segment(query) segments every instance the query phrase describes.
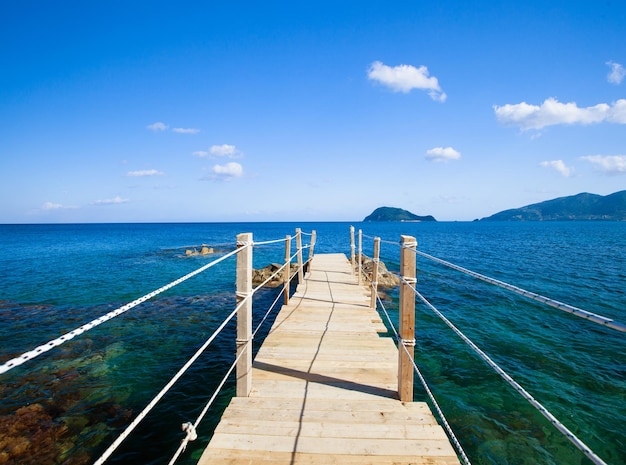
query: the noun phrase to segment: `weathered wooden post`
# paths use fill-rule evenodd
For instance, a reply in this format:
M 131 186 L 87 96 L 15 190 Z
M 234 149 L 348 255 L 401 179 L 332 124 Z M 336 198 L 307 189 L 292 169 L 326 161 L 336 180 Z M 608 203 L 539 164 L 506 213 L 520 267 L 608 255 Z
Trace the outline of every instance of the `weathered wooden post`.
M 304 278 L 303 269 L 303 265 L 302 242 L 302 234 L 300 228 L 296 228 L 296 245 L 297 249 L 298 271 L 298 283 L 302 283 Z
M 355 249 L 354 226 L 350 226 L 350 236 L 351 252 L 350 261 L 351 259 L 351 264 L 352 274 L 354 274 L 355 264 Z
M 363 230 L 359 229 L 358 234 L 358 285 L 360 286 L 362 283 L 362 231 Z
M 252 331 L 252 300 L 249 296 L 252 291 L 252 233 L 242 233 L 237 236 L 237 248 L 242 250 L 237 254 L 236 265 L 236 299 L 237 305 L 241 305 L 237 312 L 237 330 L 236 343 L 238 356 L 242 354 L 237 363 L 236 370 L 236 395 L 239 397 L 248 397 L 251 390 L 251 383 L 252 349 L 251 345 Z M 240 303 L 245 300 L 243 304 Z
M 413 387 L 414 371 L 412 362 L 414 357 L 415 335 L 415 295 L 409 284 L 414 286 L 416 282 L 416 255 L 414 251 L 417 245 L 416 238 L 402 235 L 401 240 L 400 274 L 402 278 L 400 290 L 400 310 L 399 321 L 400 325 L 399 334 L 400 338 L 398 350 L 399 354 L 398 381 L 398 395 L 402 402 L 413 402 Z
M 290 277 L 290 265 L 291 265 L 290 261 L 291 253 L 290 255 L 291 236 L 287 234 L 285 245 L 285 262 L 286 264 L 283 275 L 284 277 L 284 306 L 289 304 Z
M 371 293 L 370 308 L 376 309 L 377 297 L 378 278 L 379 266 L 380 244 L 380 237 L 375 237 L 374 240 L 373 263 L 373 268 L 371 280 Z
M 312 230 L 311 241 L 310 245 L 308 261 L 309 262 L 309 266 L 310 268 L 310 263 L 314 255 L 314 248 L 316 241 L 316 230 Z

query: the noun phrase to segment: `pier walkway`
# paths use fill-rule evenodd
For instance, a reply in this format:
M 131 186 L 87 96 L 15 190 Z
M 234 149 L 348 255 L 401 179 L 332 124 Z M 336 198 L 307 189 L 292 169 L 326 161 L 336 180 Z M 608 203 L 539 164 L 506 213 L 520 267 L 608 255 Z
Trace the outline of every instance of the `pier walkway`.
M 252 383 L 250 395 L 232 399 L 198 465 L 239 464 L 414 464 L 456 464 L 460 463 L 443 429 L 439 426 L 425 402 L 401 402 L 398 398 L 398 351 L 392 338 L 379 336 L 386 329 L 375 310 L 370 309 L 370 294 L 367 288 L 359 285 L 344 254 L 326 254 L 314 256 L 304 280 L 299 285 L 289 304 L 283 306 L 252 365 Z

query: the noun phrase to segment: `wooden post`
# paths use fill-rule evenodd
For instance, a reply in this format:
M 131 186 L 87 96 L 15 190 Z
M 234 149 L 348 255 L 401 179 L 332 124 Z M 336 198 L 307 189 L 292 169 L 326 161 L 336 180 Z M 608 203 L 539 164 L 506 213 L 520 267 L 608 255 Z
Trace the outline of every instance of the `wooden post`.
M 374 241 L 373 264 L 373 269 L 371 279 L 371 293 L 370 308 L 376 309 L 377 305 L 377 299 L 376 299 L 378 283 L 379 262 L 380 248 L 380 237 L 375 237 Z
M 298 283 L 302 283 L 304 278 L 303 271 L 303 265 L 302 242 L 302 236 L 301 229 L 297 227 L 296 232 L 296 245 L 297 249 L 298 271 Z
M 290 260 L 291 254 L 290 252 L 291 236 L 287 234 L 286 238 L 285 249 L 285 260 L 286 266 L 283 273 L 284 277 L 284 304 L 287 305 L 289 304 L 290 277 Z
M 352 274 L 354 274 L 355 264 L 355 245 L 354 230 L 354 226 L 350 226 L 350 236 L 351 252 L 350 261 L 351 259 L 351 264 Z
M 362 283 L 362 231 L 363 230 L 359 229 L 358 234 L 358 285 L 360 286 Z
M 414 325 L 415 327 L 415 294 L 409 287 L 407 283 L 415 286 L 416 266 L 416 255 L 414 251 L 417 245 L 416 239 L 411 236 L 407 236 L 401 235 L 401 241 L 400 274 L 403 279 L 400 289 L 400 310 L 399 321 L 400 325 L 399 334 L 401 340 L 399 342 L 398 391 L 399 399 L 404 402 L 413 402 L 413 386 L 414 372 L 412 361 L 414 356 L 415 336 Z M 404 350 L 403 346 L 408 350 Z
M 314 248 L 316 241 L 316 230 L 312 230 L 311 242 L 310 245 L 308 261 L 309 262 L 309 266 L 310 268 L 310 263 L 314 255 Z
M 237 354 L 243 353 L 237 363 L 236 370 L 236 395 L 239 397 L 248 397 L 251 390 L 251 383 L 252 349 L 251 345 L 252 331 L 252 299 L 248 298 L 245 303 L 242 304 L 237 313 L 237 334 L 236 338 Z M 236 301 L 238 306 L 252 291 L 252 233 L 242 233 L 237 236 L 237 248 L 242 250 L 237 254 L 236 267 Z

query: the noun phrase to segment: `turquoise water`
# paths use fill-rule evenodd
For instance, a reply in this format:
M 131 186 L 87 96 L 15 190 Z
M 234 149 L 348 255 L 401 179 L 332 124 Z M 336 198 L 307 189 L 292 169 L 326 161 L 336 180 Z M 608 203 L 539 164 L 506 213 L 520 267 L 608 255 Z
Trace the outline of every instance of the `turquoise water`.
M 19 453 L 21 435 L 30 438 L 30 452 L 10 463 L 91 463 L 187 360 L 234 307 L 234 258 L 0 377 L 0 429 Z M 255 241 L 281 238 L 300 227 L 305 231 L 318 230 L 317 252 L 349 252 L 349 223 L 244 223 L 240 224 L 101 224 L 79 225 L 0 225 L 0 363 L 158 288 L 233 249 L 237 232 L 253 232 Z M 626 336 L 506 291 L 418 257 L 418 289 L 447 317 L 610 465 L 626 463 Z M 390 269 L 398 269 L 400 233 L 416 236 L 420 250 L 478 272 L 625 323 L 626 319 L 626 223 L 354 223 L 368 236 L 382 237 L 381 257 Z M 425 305 L 416 304 L 417 361 L 473 464 L 586 464 L 591 462 L 478 358 Z M 179 424 L 194 420 L 233 359 L 234 330 L 232 324 L 107 463 L 168 463 L 182 436 Z M 199 429 L 200 439 L 191 444 L 179 463 L 195 463 L 233 390 L 232 380 Z M 283 260 L 282 245 L 254 248 L 254 267 Z M 219 255 L 185 258 L 184 249 L 205 243 L 214 247 Z M 277 294 L 275 289 L 256 294 L 255 321 Z M 391 290 L 385 303 L 394 320 L 397 316 L 397 292 Z M 363 253 L 371 255 L 372 240 L 364 237 Z M 423 389 L 416 385 L 416 400 L 424 400 Z

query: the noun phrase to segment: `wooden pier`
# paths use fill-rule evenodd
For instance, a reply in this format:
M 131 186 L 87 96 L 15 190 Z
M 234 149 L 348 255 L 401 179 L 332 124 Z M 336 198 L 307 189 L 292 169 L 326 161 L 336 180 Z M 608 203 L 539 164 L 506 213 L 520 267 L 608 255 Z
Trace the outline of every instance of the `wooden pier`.
M 252 379 L 248 396 L 240 396 L 232 399 L 198 465 L 251 464 L 301 464 L 305 465 L 340 464 L 448 464 L 460 463 L 448 439 L 424 402 L 400 402 L 398 395 L 398 350 L 391 338 L 378 335 L 386 330 L 376 311 L 370 308 L 370 292 L 366 287 L 359 285 L 344 254 L 327 254 L 314 256 L 307 274 L 288 304 L 283 306 L 252 365 Z

